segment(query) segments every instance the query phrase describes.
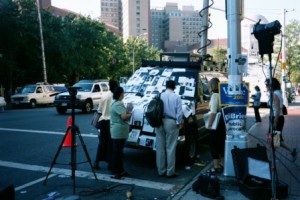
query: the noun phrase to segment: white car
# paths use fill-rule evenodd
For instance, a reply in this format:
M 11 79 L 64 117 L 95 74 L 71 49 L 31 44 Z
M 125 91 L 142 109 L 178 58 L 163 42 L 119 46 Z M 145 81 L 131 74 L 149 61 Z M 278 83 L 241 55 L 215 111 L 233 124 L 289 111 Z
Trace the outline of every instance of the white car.
M 52 85 L 34 84 L 30 85 L 25 85 L 20 91 L 20 92 L 11 96 L 11 103 L 13 107 L 22 106 L 20 105 L 30 106 L 28 107 L 33 108 L 39 105 L 44 105 L 53 104 L 54 102 L 54 95 L 52 94 L 56 93 L 56 92 Z
M 92 110 L 97 108 L 99 104 L 101 97 L 102 99 L 103 94 L 109 92 L 109 88 L 108 81 L 90 80 L 82 80 L 72 86 L 73 90 L 69 87 L 69 91 L 58 94 L 55 97 L 54 103 L 56 107 L 57 112 L 60 114 L 64 114 L 66 113 L 68 109 L 80 109 L 85 113 L 90 113 Z M 71 103 L 71 97 L 70 92 L 75 92 L 76 96 L 73 103 L 72 101 Z

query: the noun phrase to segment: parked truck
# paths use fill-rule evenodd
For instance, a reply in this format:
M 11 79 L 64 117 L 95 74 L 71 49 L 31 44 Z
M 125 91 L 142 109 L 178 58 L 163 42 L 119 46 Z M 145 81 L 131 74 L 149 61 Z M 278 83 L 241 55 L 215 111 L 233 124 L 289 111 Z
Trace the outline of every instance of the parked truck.
M 146 148 L 156 150 L 156 139 L 153 126 L 152 128 L 145 118 L 144 114 L 148 104 L 152 98 L 164 90 L 166 81 L 171 79 L 176 82 L 176 86 L 175 93 L 181 97 L 182 103 L 184 124 L 180 131 L 178 139 L 178 143 L 183 145 L 186 156 L 191 160 L 193 160 L 197 153 L 197 145 L 198 141 L 207 136 L 207 132 L 204 127 L 203 114 L 209 111 L 208 110 L 209 92 L 207 88 L 207 83 L 211 77 L 225 77 L 222 73 L 216 72 L 212 73 L 208 72 L 202 72 L 201 70 L 202 60 L 190 61 L 190 53 L 162 53 L 160 57 L 160 61 L 143 61 L 141 66 L 128 80 L 124 86 L 125 94 L 124 101 L 125 105 L 132 104 L 133 106 L 132 116 L 130 122 L 130 132 L 127 144 L 130 147 Z M 162 59 L 167 56 L 167 59 Z

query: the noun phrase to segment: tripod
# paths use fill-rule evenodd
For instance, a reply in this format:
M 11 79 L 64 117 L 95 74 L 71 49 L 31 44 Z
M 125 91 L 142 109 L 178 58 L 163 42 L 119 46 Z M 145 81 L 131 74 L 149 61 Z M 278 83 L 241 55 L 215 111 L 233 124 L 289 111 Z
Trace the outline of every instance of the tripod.
M 94 170 L 92 166 L 91 160 L 89 155 L 87 149 L 80 132 L 79 127 L 75 125 L 75 101 L 78 87 L 69 87 L 68 90 L 71 96 L 71 100 L 70 101 L 72 108 L 72 116 L 71 114 L 72 121 L 72 125 L 68 127 L 67 128 L 66 132 L 62 141 L 57 151 L 53 161 L 45 179 L 43 184 L 45 185 L 48 178 L 54 165 L 63 146 L 63 144 L 66 138 L 69 131 L 71 130 L 71 162 L 70 162 L 72 173 L 71 172 L 71 177 L 73 180 L 73 192 L 75 195 L 75 180 L 76 160 L 76 135 L 77 135 L 80 141 L 86 156 L 94 175 L 96 180 L 98 180 Z

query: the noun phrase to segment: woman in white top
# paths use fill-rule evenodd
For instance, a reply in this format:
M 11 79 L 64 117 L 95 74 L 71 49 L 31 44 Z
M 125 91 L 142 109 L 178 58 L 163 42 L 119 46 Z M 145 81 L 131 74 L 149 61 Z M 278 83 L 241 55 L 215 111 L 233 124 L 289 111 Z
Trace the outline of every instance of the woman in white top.
M 273 130 L 274 131 L 278 131 L 281 133 L 280 136 L 280 146 L 287 150 L 291 153 L 293 160 L 294 161 L 295 161 L 297 156 L 297 152 L 296 148 L 292 149 L 289 147 L 284 143 L 283 134 L 282 129 L 283 131 L 284 123 L 285 120 L 282 112 L 283 104 L 283 100 L 281 88 L 279 81 L 275 78 L 272 78 L 272 82 L 271 83 L 269 78 L 265 82 L 266 86 L 268 90 L 273 90 L 272 102 L 270 102 L 272 109 L 272 115 L 271 119 Z

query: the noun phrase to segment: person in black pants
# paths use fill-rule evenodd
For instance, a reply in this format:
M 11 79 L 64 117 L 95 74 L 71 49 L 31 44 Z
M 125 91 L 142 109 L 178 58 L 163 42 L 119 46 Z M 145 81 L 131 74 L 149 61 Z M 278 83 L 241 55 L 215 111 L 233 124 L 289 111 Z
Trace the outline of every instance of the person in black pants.
M 99 169 L 99 161 L 106 161 L 108 165 L 108 168 L 110 168 L 112 145 L 110 131 L 110 105 L 112 101 L 113 92 L 118 85 L 117 81 L 111 80 L 110 79 L 109 84 L 110 91 L 102 97 L 97 110 L 98 113 L 101 113 L 101 117 L 99 119 L 98 123 L 99 133 L 98 137 L 99 141 L 97 151 L 96 158 L 94 164 L 94 169 Z
M 256 122 L 259 123 L 261 122 L 261 119 L 259 111 L 260 105 L 261 94 L 259 86 L 255 86 L 255 89 L 256 93 L 250 97 L 253 99 L 253 104 L 255 116 Z

